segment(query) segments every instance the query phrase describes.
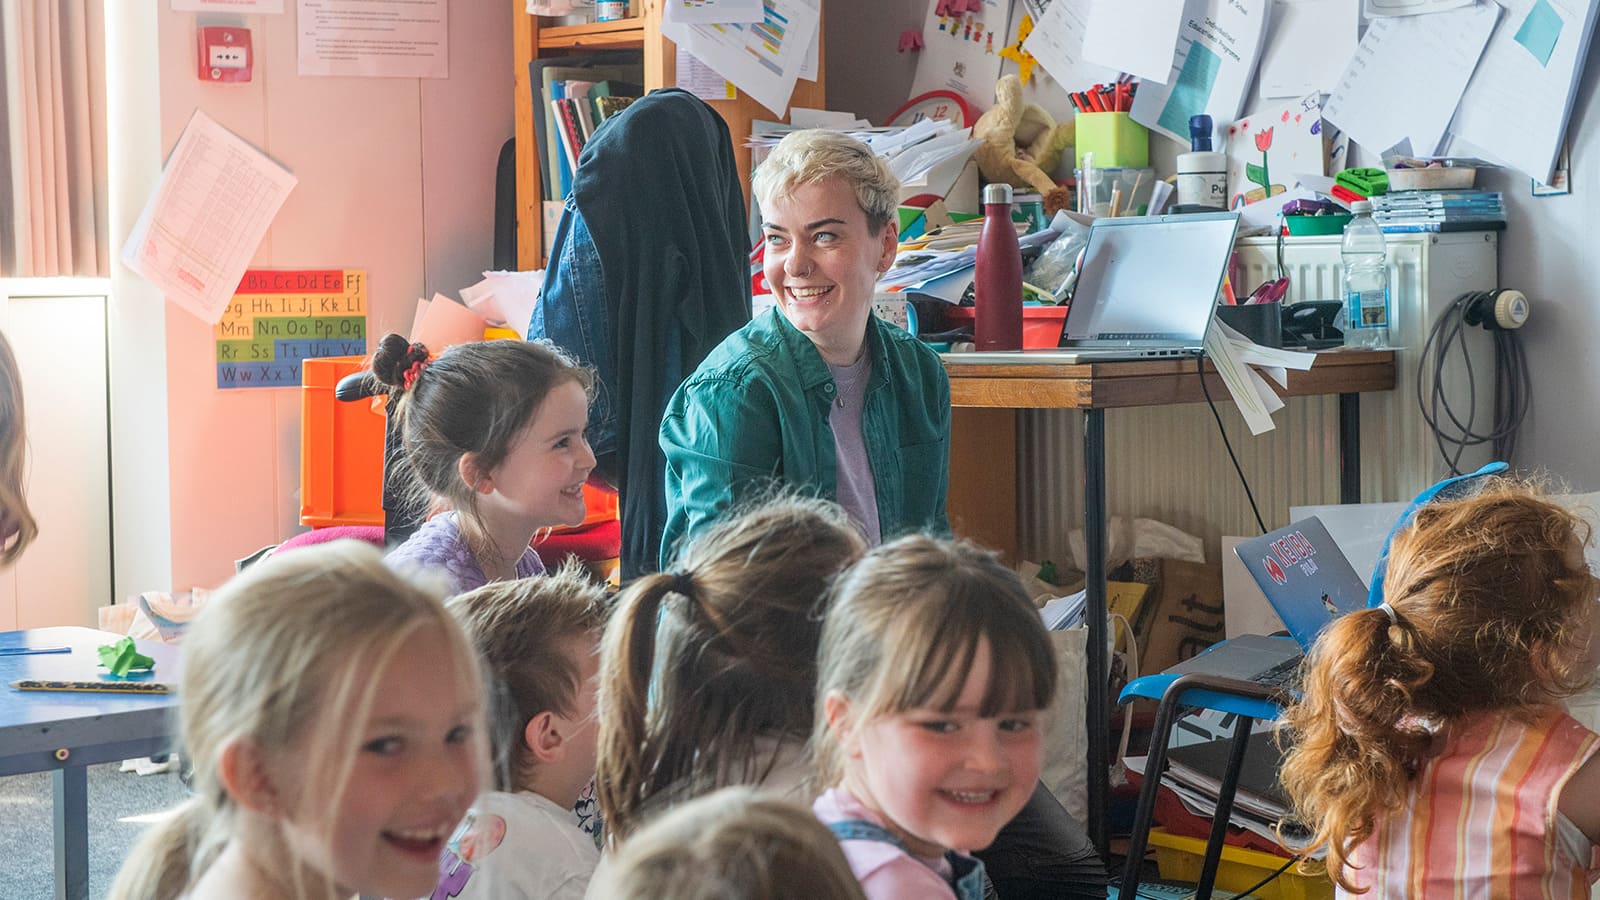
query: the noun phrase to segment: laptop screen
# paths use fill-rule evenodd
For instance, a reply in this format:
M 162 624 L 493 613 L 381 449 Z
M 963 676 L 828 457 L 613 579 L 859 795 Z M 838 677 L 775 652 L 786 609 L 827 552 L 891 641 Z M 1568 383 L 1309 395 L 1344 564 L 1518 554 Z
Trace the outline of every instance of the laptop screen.
M 1063 331 L 1065 346 L 1142 346 L 1176 344 L 1201 348 L 1232 248 L 1238 217 L 1235 212 L 1141 217 L 1099 218 L 1092 223 L 1076 288 Z
M 1238 544 L 1235 552 L 1294 638 L 1308 650 L 1322 629 L 1336 617 L 1366 607 L 1366 587 L 1319 519 L 1313 516 L 1267 534 Z

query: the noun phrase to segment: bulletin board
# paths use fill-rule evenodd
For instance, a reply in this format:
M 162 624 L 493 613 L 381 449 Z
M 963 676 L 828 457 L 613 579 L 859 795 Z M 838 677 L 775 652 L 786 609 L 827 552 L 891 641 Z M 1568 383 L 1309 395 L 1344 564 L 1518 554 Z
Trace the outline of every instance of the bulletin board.
M 308 358 L 366 354 L 367 271 L 363 270 L 281 270 L 249 269 L 245 273 L 221 320 L 214 327 L 218 389 L 297 387 L 301 384 L 301 362 Z

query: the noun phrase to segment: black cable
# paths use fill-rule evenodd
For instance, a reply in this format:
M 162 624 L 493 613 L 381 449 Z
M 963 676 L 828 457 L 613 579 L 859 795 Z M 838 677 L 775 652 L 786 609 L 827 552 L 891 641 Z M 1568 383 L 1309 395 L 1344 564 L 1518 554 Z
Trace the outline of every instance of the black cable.
M 1291 857 L 1278 869 L 1261 880 L 1243 891 L 1235 894 L 1235 900 L 1242 900 L 1265 886 L 1288 870 L 1293 865 L 1300 860 L 1301 856 L 1297 854 Z
M 1219 413 L 1206 384 L 1203 355 L 1196 355 L 1197 371 L 1204 396 L 1216 422 L 1219 432 L 1248 500 L 1261 534 L 1265 534 L 1268 530 L 1265 525 L 1246 477 L 1227 436 Z
M 1417 367 L 1417 401 L 1425 422 L 1429 427 L 1442 458 L 1454 474 L 1462 474 L 1460 462 L 1467 448 L 1489 443 L 1494 459 L 1509 460 L 1514 452 L 1520 427 L 1531 402 L 1531 382 L 1525 353 L 1515 332 L 1491 328 L 1494 338 L 1494 385 L 1491 429 L 1483 434 L 1474 429 L 1477 410 L 1477 385 L 1473 364 L 1464 337 L 1471 325 L 1465 320 L 1473 304 L 1492 302 L 1495 292 L 1470 292 L 1453 299 L 1431 327 Z M 1445 396 L 1444 370 L 1452 349 L 1457 352 L 1464 367 L 1468 403 L 1464 422 Z M 1423 387 L 1430 359 L 1433 365 L 1431 390 L 1425 394 Z M 1447 433 L 1446 420 L 1453 432 Z

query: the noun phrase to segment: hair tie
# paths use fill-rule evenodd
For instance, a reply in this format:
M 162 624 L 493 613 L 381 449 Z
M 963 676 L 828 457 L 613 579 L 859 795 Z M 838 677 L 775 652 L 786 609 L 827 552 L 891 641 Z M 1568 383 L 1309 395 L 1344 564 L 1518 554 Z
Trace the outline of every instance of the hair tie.
M 1398 613 L 1387 601 L 1383 601 L 1375 608 L 1384 612 L 1387 616 L 1392 626 L 1400 624 Z
M 686 571 L 677 571 L 670 573 L 671 579 L 668 587 L 668 591 L 680 594 L 687 598 L 694 599 L 694 584 L 692 574 Z
M 403 374 L 403 381 L 404 389 L 409 391 L 423 370 L 429 364 L 427 359 L 420 359 L 407 368 Z

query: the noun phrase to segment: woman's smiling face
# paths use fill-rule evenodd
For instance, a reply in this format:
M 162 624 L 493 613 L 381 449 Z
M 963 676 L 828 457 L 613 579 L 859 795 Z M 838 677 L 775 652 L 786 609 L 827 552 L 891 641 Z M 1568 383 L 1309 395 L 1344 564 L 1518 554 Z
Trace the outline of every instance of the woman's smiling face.
M 787 319 L 816 345 L 826 361 L 838 365 L 854 362 L 863 343 L 876 280 L 893 263 L 897 237 L 891 222 L 874 233 L 848 182 L 831 176 L 819 182 L 801 185 L 786 195 L 771 198 L 763 207 L 765 244 L 763 272 Z

